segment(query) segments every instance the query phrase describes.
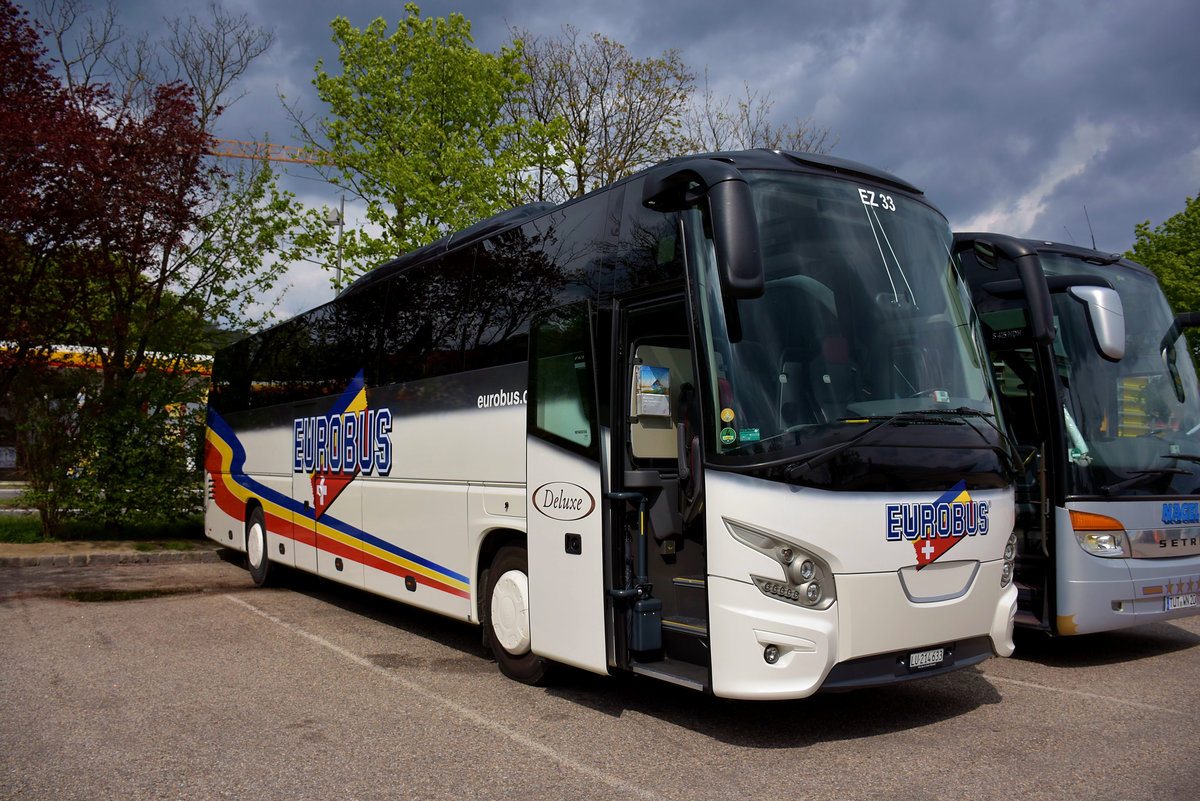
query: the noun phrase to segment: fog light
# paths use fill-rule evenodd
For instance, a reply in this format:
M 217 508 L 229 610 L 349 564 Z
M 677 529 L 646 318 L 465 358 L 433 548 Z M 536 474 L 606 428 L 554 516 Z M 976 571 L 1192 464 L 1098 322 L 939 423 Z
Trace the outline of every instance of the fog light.
M 1013 565 L 1011 562 L 1007 562 L 1002 566 L 1001 583 L 1002 588 L 1008 586 L 1012 579 L 1013 571 Z
M 805 591 L 806 597 L 810 603 L 815 603 L 821 598 L 821 589 L 818 582 L 811 582 L 807 587 Z
M 766 663 L 772 665 L 778 661 L 780 655 L 778 647 L 775 645 L 769 645 L 764 649 L 763 656 Z

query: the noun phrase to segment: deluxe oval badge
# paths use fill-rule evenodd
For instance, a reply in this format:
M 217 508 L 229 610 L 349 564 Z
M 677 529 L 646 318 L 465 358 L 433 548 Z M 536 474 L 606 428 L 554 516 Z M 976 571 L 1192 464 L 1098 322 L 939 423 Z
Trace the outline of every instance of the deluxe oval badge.
M 545 516 L 562 521 L 572 521 L 581 519 L 591 514 L 596 505 L 594 497 L 583 487 L 569 482 L 551 482 L 542 485 L 534 491 L 532 499 L 534 507 Z

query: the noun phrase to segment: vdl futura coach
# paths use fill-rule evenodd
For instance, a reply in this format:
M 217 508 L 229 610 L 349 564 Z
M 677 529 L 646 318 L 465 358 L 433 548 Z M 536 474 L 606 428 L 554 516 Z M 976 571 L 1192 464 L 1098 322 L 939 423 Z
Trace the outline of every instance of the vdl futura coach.
M 246 552 L 255 581 L 266 582 L 282 564 L 481 625 L 485 640 L 506 676 L 537 683 L 552 661 L 604 674 L 626 670 L 731 698 L 787 698 L 933 675 L 1011 653 L 1016 597 L 1012 579 L 1015 453 L 1004 436 L 979 328 L 943 216 L 913 187 L 893 176 L 841 159 L 772 150 L 677 158 L 558 207 L 541 205 L 508 211 L 364 274 L 333 301 L 229 347 L 215 358 L 208 436 L 207 536 Z
M 1173 314 L 1153 273 L 1118 255 L 1067 245 L 978 233 L 961 233 L 955 239 L 983 323 L 1000 390 L 1001 406 L 1022 452 L 1024 471 L 1018 481 L 1016 580 L 1019 594 L 1018 624 L 1062 635 L 1102 631 L 1198 613 L 1200 586 L 1200 388 L 1182 328 L 1200 323 L 1200 313 Z

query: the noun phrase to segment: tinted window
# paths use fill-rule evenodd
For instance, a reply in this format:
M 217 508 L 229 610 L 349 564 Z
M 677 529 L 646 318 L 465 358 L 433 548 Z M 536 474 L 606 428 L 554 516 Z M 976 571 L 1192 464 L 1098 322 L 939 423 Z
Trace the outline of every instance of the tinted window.
M 561 276 L 545 252 L 539 249 L 539 239 L 529 237 L 529 227 L 510 231 L 484 241 L 478 246 L 471 290 L 471 300 L 465 316 L 465 367 L 470 370 L 523 361 L 527 358 L 529 322 L 534 311 L 547 306 L 562 284 Z
M 380 329 L 380 384 L 399 383 L 458 372 L 463 369 L 463 345 L 465 337 L 464 312 L 469 296 L 473 250 L 448 255 L 440 260 L 408 269 L 387 281 L 387 308 Z
M 319 307 L 270 329 L 257 337 L 244 340 L 223 353 L 219 359 L 217 372 L 221 379 L 216 408 L 220 411 L 233 411 L 239 408 L 256 408 L 341 393 L 361 369 L 369 382 L 375 367 L 376 338 L 383 307 L 383 298 L 373 293 L 362 293 Z
M 607 204 L 612 192 L 603 192 L 583 199 L 523 226 L 522 232 L 531 250 L 540 251 L 546 268 L 558 273 L 547 284 L 552 296 L 542 307 L 557 306 L 598 295 L 603 266 L 611 261 L 612 240 L 608 230 Z
M 683 275 L 682 249 L 678 240 L 679 224 L 677 214 L 666 214 L 648 209 L 641 204 L 642 183 L 641 178 L 629 184 L 625 189 L 620 220 L 620 236 L 612 266 L 611 291 L 616 294 L 632 289 L 682 279 Z

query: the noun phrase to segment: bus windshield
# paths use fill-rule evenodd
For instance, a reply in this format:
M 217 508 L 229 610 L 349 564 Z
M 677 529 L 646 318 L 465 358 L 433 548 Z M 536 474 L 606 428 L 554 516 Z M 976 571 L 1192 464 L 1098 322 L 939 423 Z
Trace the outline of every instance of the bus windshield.
M 1076 495 L 1147 495 L 1200 492 L 1200 406 L 1195 369 L 1182 333 L 1164 343 L 1174 316 L 1154 276 L 1118 265 L 1104 266 L 1071 257 L 1043 252 L 1040 257 L 1046 275 L 1085 274 L 1103 277 L 1114 285 L 1121 297 L 1125 313 L 1126 351 L 1118 363 L 1104 360 L 1093 348 L 1084 304 L 1061 292 L 1053 296 L 1056 324 L 1055 357 L 1064 400 L 1063 412 L 1070 469 L 1067 492 Z
M 716 458 L 733 457 L 739 462 L 763 453 L 772 462 L 791 452 L 798 456 L 858 439 L 871 422 L 901 415 L 928 415 L 932 423 L 940 413 L 991 417 L 997 413 L 970 295 L 950 250 L 951 232 L 941 214 L 909 196 L 863 182 L 796 173 L 746 171 L 759 229 L 766 290 L 760 298 L 736 301 L 736 314 L 722 297 L 712 262 L 711 245 L 699 236 L 689 237 L 699 290 L 705 355 L 711 371 L 709 396 L 718 419 L 711 451 Z

